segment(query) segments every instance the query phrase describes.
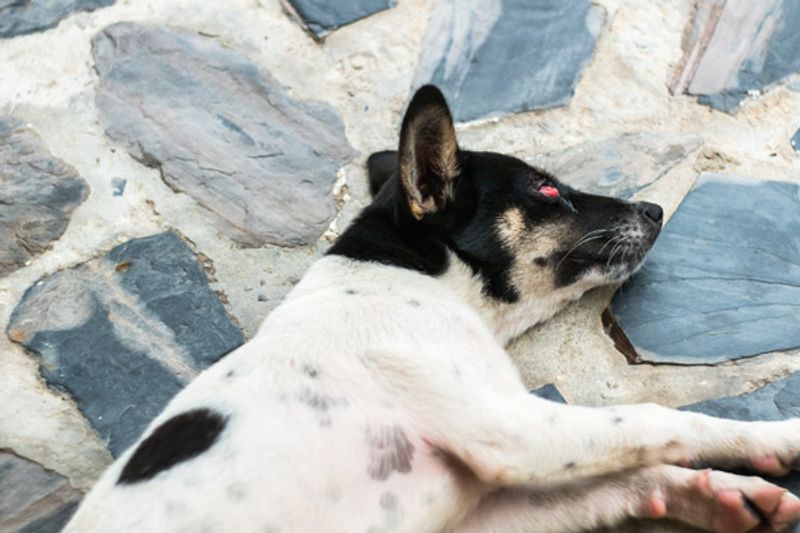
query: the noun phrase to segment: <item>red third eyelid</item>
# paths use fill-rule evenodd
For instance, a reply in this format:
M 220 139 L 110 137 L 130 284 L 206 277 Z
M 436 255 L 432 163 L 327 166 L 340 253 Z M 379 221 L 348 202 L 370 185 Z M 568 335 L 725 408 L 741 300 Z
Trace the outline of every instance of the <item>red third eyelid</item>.
M 554 187 L 547 185 L 543 185 L 545 186 L 540 187 L 538 192 L 550 198 L 555 198 L 559 197 L 559 190 Z

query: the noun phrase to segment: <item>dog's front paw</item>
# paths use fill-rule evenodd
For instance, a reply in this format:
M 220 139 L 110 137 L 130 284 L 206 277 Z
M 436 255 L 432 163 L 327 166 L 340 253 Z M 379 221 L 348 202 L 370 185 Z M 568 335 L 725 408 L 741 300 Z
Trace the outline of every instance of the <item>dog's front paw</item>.
M 652 518 L 669 517 L 711 531 L 722 533 L 735 533 L 764 530 L 781 531 L 800 519 L 800 499 L 783 489 L 757 477 L 741 476 L 720 471 L 704 470 L 693 473 L 689 478 L 667 484 L 652 492 L 645 504 L 645 515 Z

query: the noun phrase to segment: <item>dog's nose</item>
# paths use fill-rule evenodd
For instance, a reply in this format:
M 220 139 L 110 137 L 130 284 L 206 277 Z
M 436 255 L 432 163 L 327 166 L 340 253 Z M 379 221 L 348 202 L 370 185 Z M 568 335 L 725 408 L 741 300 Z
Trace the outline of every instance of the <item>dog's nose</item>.
M 659 205 L 647 202 L 640 202 L 637 209 L 644 217 L 648 219 L 660 227 L 662 223 L 663 219 L 663 210 Z

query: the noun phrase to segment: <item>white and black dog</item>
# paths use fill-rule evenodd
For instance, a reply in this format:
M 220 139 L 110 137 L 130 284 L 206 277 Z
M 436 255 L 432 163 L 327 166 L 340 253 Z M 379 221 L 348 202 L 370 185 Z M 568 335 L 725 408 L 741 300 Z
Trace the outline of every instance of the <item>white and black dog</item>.
M 375 153 L 369 162 L 375 200 L 312 268 L 250 341 L 207 370 L 171 401 L 139 441 L 107 469 L 67 527 L 69 532 L 297 532 L 574 531 L 618 523 L 630 517 L 671 518 L 721 533 L 782 528 L 800 516 L 800 499 L 758 478 L 684 467 L 697 461 L 723 466 L 746 466 L 772 475 L 788 472 L 800 454 L 800 421 L 743 423 L 672 410 L 651 404 L 595 408 L 559 405 L 530 395 L 502 346 L 595 286 L 620 282 L 637 269 L 661 229 L 662 210 L 657 206 L 583 194 L 561 184 L 554 177 L 509 156 L 460 150 L 446 101 L 437 89 L 426 85 L 415 94 L 404 118 L 398 152 Z

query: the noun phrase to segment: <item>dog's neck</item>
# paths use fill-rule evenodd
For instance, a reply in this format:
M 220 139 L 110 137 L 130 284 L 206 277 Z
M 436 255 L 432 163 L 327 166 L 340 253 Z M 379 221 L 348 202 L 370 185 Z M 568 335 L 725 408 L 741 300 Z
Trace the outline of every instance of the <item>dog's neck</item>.
M 522 294 L 518 301 L 511 303 L 500 300 L 488 294 L 484 281 L 481 276 L 474 273 L 470 267 L 451 253 L 449 266 L 446 272 L 437 279 L 458 295 L 458 297 L 480 314 L 496 337 L 499 343 L 506 345 L 532 327 L 549 319 L 571 302 L 581 297 L 591 286 L 587 284 L 577 284 L 566 289 L 552 290 L 543 295 L 533 296 Z
M 395 293 L 404 292 L 411 298 L 422 295 L 434 295 L 451 300 L 455 299 L 472 308 L 485 322 L 500 344 L 505 345 L 535 325 L 546 321 L 570 302 L 580 297 L 587 287 L 576 287 L 566 291 L 553 291 L 547 296 L 535 298 L 522 298 L 513 304 L 488 296 L 483 279 L 453 253 L 449 253 L 448 267 L 443 274 L 434 276 L 416 270 L 386 265 L 376 262 L 357 260 L 335 255 L 326 256 L 318 261 L 291 294 L 292 298 L 313 294 L 318 291 L 337 291 L 346 295 L 366 292 L 376 294 L 390 291 Z

